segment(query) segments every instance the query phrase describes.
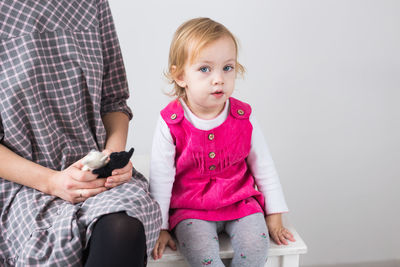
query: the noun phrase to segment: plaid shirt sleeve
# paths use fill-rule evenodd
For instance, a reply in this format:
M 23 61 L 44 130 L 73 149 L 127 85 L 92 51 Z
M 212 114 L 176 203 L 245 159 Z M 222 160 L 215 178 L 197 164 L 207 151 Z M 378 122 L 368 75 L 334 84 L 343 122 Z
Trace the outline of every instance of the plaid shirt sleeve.
M 102 89 L 101 112 L 102 117 L 107 113 L 119 111 L 125 113 L 131 120 L 132 116 L 132 112 L 126 101 L 129 97 L 129 90 L 122 56 L 119 43 L 114 24 L 110 8 L 108 2 L 104 0 L 100 0 L 98 7 L 98 15 L 103 56 L 103 80 Z

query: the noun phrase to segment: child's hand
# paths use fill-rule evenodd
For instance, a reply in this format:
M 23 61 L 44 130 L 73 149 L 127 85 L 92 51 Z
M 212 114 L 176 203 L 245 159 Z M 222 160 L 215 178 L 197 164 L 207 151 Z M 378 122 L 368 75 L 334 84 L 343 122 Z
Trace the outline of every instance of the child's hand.
M 291 232 L 282 225 L 282 217 L 280 213 L 276 213 L 278 214 L 271 214 L 266 216 L 266 221 L 270 236 L 278 245 L 288 245 L 287 239 L 293 242 L 295 241 L 295 240 Z
M 165 249 L 165 247 L 168 243 L 168 245 L 172 250 L 176 250 L 176 245 L 174 241 L 171 236 L 167 230 L 161 230 L 159 237 L 156 243 L 152 254 L 154 259 L 156 260 L 161 258 Z

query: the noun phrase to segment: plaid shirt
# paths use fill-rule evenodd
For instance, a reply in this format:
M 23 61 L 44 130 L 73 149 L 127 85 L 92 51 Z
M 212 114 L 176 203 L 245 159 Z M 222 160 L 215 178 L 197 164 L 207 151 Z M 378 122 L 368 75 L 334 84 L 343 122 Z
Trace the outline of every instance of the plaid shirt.
M 131 119 L 132 113 L 126 103 L 129 93 L 119 45 L 108 3 L 104 0 L 28 0 L 24 1 L 2 0 L 0 4 L 0 142 L 22 157 L 52 169 L 62 170 L 86 155 L 90 149 L 102 150 L 105 146 L 106 134 L 101 118 L 105 113 L 118 111 L 125 112 Z M 142 221 L 145 227 L 148 254 L 153 247 L 161 224 L 161 217 L 158 205 L 149 197 L 147 180 L 140 174 L 134 171 L 134 177 L 130 182 L 93 197 L 78 205 L 73 205 L 53 196 L 49 196 L 31 188 L 19 185 L 0 178 L 0 266 L 81 266 L 82 249 L 87 245 L 94 223 L 101 215 L 123 210 Z

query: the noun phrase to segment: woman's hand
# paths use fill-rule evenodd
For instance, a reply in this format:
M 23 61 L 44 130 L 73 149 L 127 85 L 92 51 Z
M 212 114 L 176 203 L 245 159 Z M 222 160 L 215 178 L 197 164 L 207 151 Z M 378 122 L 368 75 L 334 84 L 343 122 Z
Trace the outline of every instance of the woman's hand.
M 168 244 L 168 245 L 172 250 L 176 250 L 176 245 L 173 239 L 167 230 L 161 230 L 158 240 L 157 240 L 154 248 L 152 254 L 154 259 L 156 260 L 161 258 L 165 249 L 166 245 Z
M 84 201 L 89 198 L 107 190 L 105 186 L 105 178 L 97 179 L 97 175 L 92 174 L 90 171 L 81 171 L 83 165 L 80 160 L 62 171 L 55 171 L 53 175 L 49 177 L 49 194 L 59 197 L 74 204 Z
M 110 176 L 106 178 L 105 187 L 109 189 L 117 186 L 127 182 L 132 178 L 132 172 L 133 166 L 130 160 L 127 165 L 120 169 L 116 169 L 112 171 L 112 176 Z M 112 152 L 111 150 L 107 149 L 106 149 L 101 152 L 109 156 Z
M 287 239 L 293 242 L 295 241 L 295 240 L 291 232 L 283 226 L 282 221 L 282 217 L 280 213 L 276 213 L 278 214 L 271 214 L 266 216 L 266 221 L 270 236 L 278 245 L 288 245 Z

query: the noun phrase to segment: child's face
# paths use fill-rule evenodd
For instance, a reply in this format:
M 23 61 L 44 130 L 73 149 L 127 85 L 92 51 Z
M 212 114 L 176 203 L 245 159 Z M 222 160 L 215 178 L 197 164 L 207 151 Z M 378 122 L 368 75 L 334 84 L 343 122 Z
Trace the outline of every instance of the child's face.
M 199 117 L 205 119 L 211 119 L 218 115 L 222 110 L 227 99 L 231 96 L 234 89 L 236 76 L 236 48 L 233 40 L 229 37 L 222 37 L 203 48 L 197 58 L 192 62 L 187 62 L 185 66 L 183 74 L 177 82 L 181 87 L 185 88 L 187 99 L 187 103 L 192 112 Z

